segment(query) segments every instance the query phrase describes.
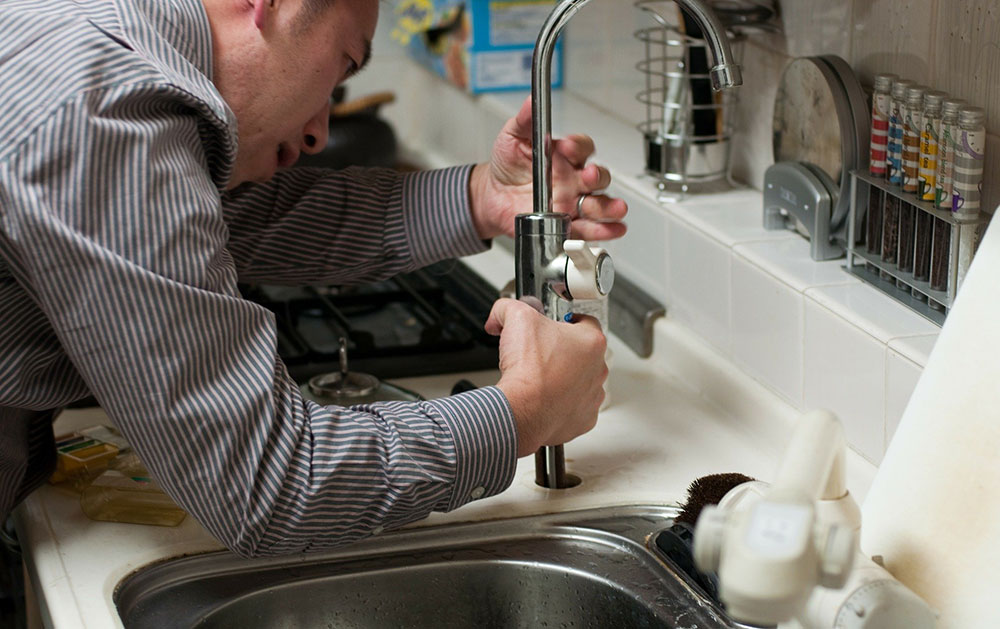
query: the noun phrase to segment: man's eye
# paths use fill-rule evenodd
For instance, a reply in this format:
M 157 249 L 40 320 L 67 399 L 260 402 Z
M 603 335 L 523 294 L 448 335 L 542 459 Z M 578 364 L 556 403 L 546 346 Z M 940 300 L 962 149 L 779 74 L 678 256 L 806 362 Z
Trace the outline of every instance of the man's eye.
M 346 73 L 346 76 L 351 76 L 355 74 L 359 69 L 359 65 L 352 59 L 348 58 L 348 65 Z

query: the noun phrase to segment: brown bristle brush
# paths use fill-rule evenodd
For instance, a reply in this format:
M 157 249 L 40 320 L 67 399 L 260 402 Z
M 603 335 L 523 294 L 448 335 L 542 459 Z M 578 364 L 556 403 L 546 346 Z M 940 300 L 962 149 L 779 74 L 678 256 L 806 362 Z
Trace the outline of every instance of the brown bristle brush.
M 680 513 L 674 521 L 684 523 L 694 527 L 704 506 L 718 504 L 729 491 L 737 486 L 755 479 L 740 473 L 719 473 L 697 478 L 689 486 L 687 492 L 687 499 Z
M 655 544 L 671 562 L 678 569 L 685 574 L 709 597 L 717 601 L 718 582 L 715 573 L 702 573 L 695 567 L 693 557 L 693 534 L 695 525 L 702 510 L 706 505 L 718 504 L 729 491 L 737 486 L 755 479 L 739 473 L 722 473 L 701 477 L 692 482 L 688 489 L 686 501 L 671 527 L 659 533 L 655 539 Z

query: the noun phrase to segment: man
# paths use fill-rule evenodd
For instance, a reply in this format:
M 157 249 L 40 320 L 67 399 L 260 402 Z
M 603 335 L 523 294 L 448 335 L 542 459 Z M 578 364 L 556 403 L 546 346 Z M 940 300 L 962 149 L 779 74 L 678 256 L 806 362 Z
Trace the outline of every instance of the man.
M 269 312 L 240 298 L 236 282 L 343 283 L 366 281 L 485 248 L 484 241 L 513 229 L 513 216 L 530 208 L 530 110 L 526 107 L 504 127 L 488 164 L 404 175 L 385 170 L 283 169 L 325 145 L 330 92 L 367 62 L 379 6 L 374 0 L 7 0 L 0 4 L 0 87 L 8 105 L 0 115 L 0 515 L 4 515 L 52 471 L 52 418 L 59 407 L 92 393 L 169 494 L 230 549 L 245 556 L 309 550 L 351 541 L 503 490 L 511 481 L 516 457 L 574 438 L 593 427 L 602 394 L 604 338 L 593 319 L 573 324 L 551 322 L 521 302 L 498 300 L 486 326 L 500 336 L 501 378 L 498 385 L 431 402 L 375 404 L 358 408 L 322 407 L 303 399 L 275 351 L 275 325 Z M 622 236 L 625 204 L 598 194 L 587 196 L 577 216 L 576 199 L 609 185 L 608 171 L 586 163 L 594 148 L 588 137 L 578 136 L 555 142 L 555 208 L 573 215 L 575 235 L 593 240 Z

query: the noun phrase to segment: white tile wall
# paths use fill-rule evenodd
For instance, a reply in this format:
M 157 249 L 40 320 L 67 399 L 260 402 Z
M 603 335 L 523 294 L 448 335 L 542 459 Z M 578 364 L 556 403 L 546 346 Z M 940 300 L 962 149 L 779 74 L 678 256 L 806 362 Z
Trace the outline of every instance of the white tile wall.
M 889 342 L 889 348 L 919 365 L 926 365 L 936 342 L 939 334 L 935 332 L 931 334 L 897 338 Z
M 903 307 L 886 295 L 865 283 L 856 282 L 849 284 L 808 289 L 806 294 L 868 334 L 883 343 L 888 343 L 893 339 L 906 336 L 929 335 L 936 333 L 939 327 L 910 310 Z
M 668 249 L 670 226 L 675 221 L 661 207 L 625 186 L 613 185 L 609 190 L 609 194 L 623 198 L 628 203 L 630 210 L 627 220 L 628 232 L 625 238 L 602 244 L 613 256 L 617 270 L 652 295 L 665 296 L 673 293 L 669 281 L 670 256 L 664 255 Z
M 903 413 L 920 377 L 922 370 L 921 366 L 890 347 L 887 351 L 886 359 L 885 436 L 885 447 L 887 448 L 896 431 Z
M 774 389 L 797 407 L 801 407 L 803 399 L 803 295 L 741 256 L 734 254 L 732 266 L 732 352 L 734 361 L 752 376 Z
M 736 245 L 735 252 L 799 292 L 816 287 L 860 283 L 858 279 L 846 273 L 843 268 L 843 260 L 816 262 L 811 259 L 809 242 L 795 234 L 791 237 L 778 241 L 758 242 Z
M 702 232 L 678 220 L 670 226 L 667 251 L 670 293 L 667 303 L 670 309 L 670 315 L 684 323 L 727 355 L 731 348 L 730 306 L 731 302 L 731 250 Z
M 756 191 L 744 189 L 724 193 L 701 196 L 692 196 L 682 204 L 671 207 L 671 211 L 681 219 L 707 234 L 717 241 L 729 247 L 742 243 L 761 241 L 780 241 L 798 238 L 787 230 L 764 230 L 761 211 L 761 197 Z
M 866 458 L 877 465 L 881 462 L 885 446 L 885 425 L 884 396 L 886 345 L 858 328 L 816 301 L 810 299 L 805 301 L 804 334 L 804 409 L 825 408 L 835 412 L 844 424 L 849 443 Z

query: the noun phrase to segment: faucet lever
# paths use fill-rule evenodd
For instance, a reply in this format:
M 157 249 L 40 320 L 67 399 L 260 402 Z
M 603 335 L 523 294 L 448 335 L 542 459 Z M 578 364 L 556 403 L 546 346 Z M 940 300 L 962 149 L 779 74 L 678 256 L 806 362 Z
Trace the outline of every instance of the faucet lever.
M 563 247 L 566 254 L 565 276 L 568 295 L 569 299 L 597 299 L 606 297 L 613 286 L 615 273 L 612 259 L 605 249 L 597 247 L 591 247 L 583 240 L 566 240 Z

